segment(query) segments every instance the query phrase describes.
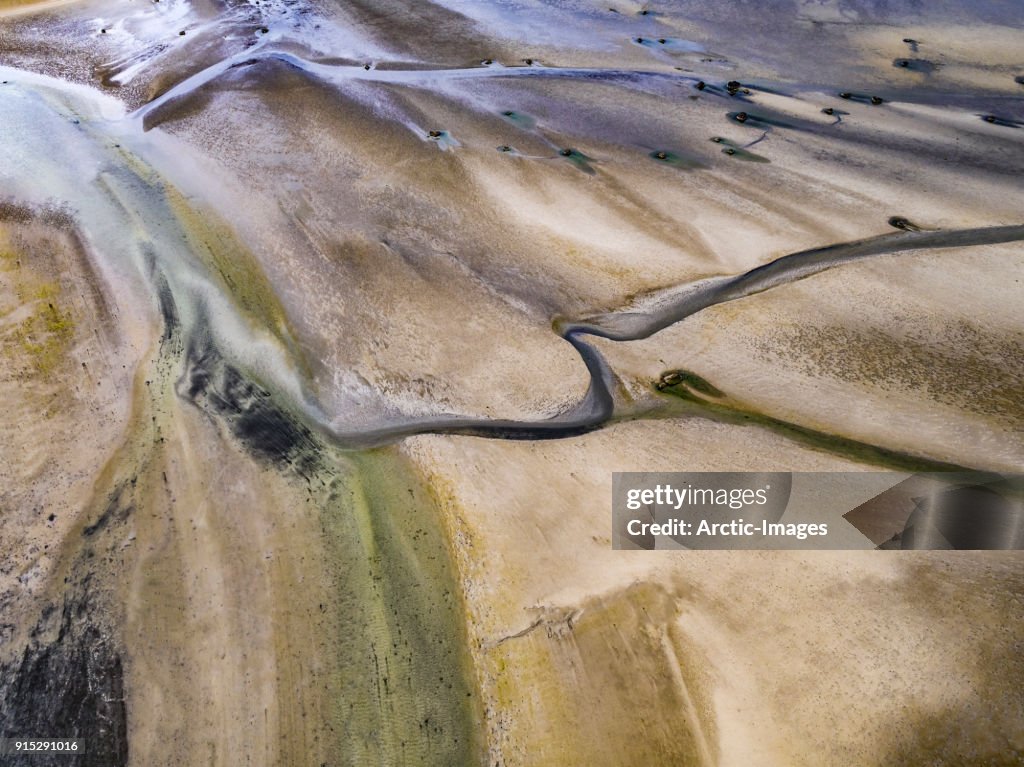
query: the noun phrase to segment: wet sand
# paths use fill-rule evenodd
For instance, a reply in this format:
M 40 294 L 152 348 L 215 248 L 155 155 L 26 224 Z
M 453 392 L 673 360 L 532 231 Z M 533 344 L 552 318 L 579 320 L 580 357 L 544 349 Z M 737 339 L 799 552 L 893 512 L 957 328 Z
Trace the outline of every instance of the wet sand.
M 925 14 L 904 3 L 641 4 L 551 3 L 90 2 L 0 6 L 0 139 L 10 150 L 0 168 L 0 328 L 4 358 L 0 519 L 0 722 L 5 735 L 81 733 L 95 745 L 82 764 L 1017 764 L 1024 750 L 1019 652 L 1022 563 L 1014 553 L 612 552 L 609 504 L 612 471 L 1020 469 L 1024 360 L 1020 330 L 1024 137 L 1020 12 L 997 2 L 936 4 Z

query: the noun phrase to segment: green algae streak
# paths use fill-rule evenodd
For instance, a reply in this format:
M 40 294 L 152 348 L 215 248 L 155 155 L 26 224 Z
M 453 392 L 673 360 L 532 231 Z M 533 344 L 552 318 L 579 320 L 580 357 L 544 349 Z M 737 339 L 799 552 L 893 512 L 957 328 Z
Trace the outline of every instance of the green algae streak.
M 337 641 L 340 679 L 332 729 L 336 731 L 344 764 L 433 765 L 437 766 L 481 764 L 485 748 L 481 741 L 482 717 L 473 678 L 465 628 L 464 610 L 447 541 L 433 499 L 394 448 L 337 457 L 349 470 L 332 482 L 322 521 L 328 549 L 334 559 L 329 565 L 337 581 L 339 617 L 348 630 Z

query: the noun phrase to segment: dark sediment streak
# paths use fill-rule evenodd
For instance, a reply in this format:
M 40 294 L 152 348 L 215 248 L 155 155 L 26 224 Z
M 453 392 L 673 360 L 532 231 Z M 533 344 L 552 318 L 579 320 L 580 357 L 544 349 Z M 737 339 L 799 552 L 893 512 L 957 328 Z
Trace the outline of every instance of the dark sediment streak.
M 10 738 L 79 738 L 85 741 L 84 751 L 78 754 L 50 753 L 12 755 L 2 758 L 5 765 L 84 767 L 119 767 L 128 763 L 127 713 L 124 697 L 123 667 L 120 652 L 102 625 L 91 617 L 99 606 L 90 597 L 88 578 L 67 593 L 58 617 L 55 605 L 46 609 L 20 659 L 0 668 L 0 736 Z M 56 638 L 48 638 L 54 619 L 60 620 Z
M 274 403 L 271 393 L 260 385 L 247 379 L 236 367 L 228 363 L 208 339 L 199 338 L 198 334 L 190 342 L 185 352 L 186 370 L 176 385 L 179 395 L 225 423 L 236 437 L 256 456 L 283 467 L 291 467 L 302 476 L 309 476 L 318 466 L 318 449 L 310 429 Z

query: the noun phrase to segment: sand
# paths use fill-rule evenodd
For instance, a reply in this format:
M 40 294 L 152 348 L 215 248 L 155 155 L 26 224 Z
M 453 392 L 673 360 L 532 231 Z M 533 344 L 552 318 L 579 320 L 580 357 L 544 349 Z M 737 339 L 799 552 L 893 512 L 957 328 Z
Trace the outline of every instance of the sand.
M 575 321 L 641 323 L 696 284 L 738 276 L 796 252 L 916 230 L 942 239 L 1021 225 L 1020 13 L 1004 5 L 827 3 L 608 5 L 588 2 L 272 3 L 228 7 L 176 2 L 5 5 L 0 12 L 0 139 L 9 150 L 0 170 L 0 482 L 0 720 L 5 736 L 79 733 L 93 744 L 84 764 L 694 765 L 1018 764 L 1024 749 L 1020 661 L 1022 565 L 1016 552 L 628 552 L 611 550 L 612 471 L 858 471 L 950 467 L 1019 472 L 1024 384 L 1020 240 L 881 253 L 715 305 L 627 342 L 566 333 Z M 714 398 L 655 386 L 668 371 L 694 373 L 722 394 Z M 576 343 L 589 343 L 606 368 L 595 383 Z

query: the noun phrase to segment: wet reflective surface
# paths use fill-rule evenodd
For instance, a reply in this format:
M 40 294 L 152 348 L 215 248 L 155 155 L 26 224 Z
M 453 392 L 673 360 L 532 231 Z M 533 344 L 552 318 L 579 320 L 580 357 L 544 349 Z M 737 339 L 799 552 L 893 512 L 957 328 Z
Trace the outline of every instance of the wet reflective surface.
M 104 763 L 752 764 L 895 763 L 1013 763 L 1020 754 L 1020 560 L 1015 554 L 907 554 L 913 559 L 737 553 L 640 560 L 610 550 L 608 506 L 612 470 L 758 471 L 961 468 L 1012 472 L 1024 465 L 1024 337 L 1021 332 L 1024 144 L 1024 10 L 1005 3 L 739 2 L 691 3 L 78 0 L 0 3 L 0 321 L 3 342 L 2 641 L 0 676 L 4 733 L 97 738 Z M 972 712 L 961 738 L 938 736 L 939 722 Z M 984 639 L 938 608 L 961 603 Z M 932 661 L 943 654 L 961 658 L 957 676 Z M 921 670 L 913 679 L 892 675 L 893 664 Z M 60 721 L 64 731 L 22 733 Z M 811 691 L 790 711 L 791 690 Z

